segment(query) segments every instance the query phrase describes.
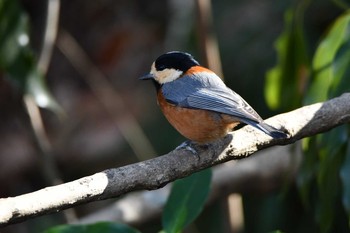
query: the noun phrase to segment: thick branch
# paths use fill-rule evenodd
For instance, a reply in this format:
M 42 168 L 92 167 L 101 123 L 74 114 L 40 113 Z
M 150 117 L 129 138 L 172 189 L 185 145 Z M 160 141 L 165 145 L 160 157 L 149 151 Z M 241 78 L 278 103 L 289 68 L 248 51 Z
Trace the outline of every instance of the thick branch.
M 276 127 L 283 126 L 290 134 L 289 138 L 281 140 L 276 140 L 247 126 L 210 145 L 206 148 L 197 147 L 198 156 L 189 151 L 181 149 L 172 151 L 165 155 L 149 160 L 118 168 L 110 169 L 64 184 L 42 189 L 38 191 L 16 197 L 0 199 L 0 225 L 4 225 L 25 220 L 35 216 L 58 211 L 81 204 L 94 201 L 117 197 L 132 191 L 145 189 L 149 190 L 159 188 L 176 179 L 184 177 L 202 169 L 230 160 L 246 157 L 261 149 L 277 145 L 290 144 L 302 138 L 324 132 L 341 124 L 350 122 L 350 94 L 348 93 L 337 98 L 321 103 L 306 106 L 288 113 L 278 115 L 266 121 Z
M 214 167 L 210 192 L 207 204 L 218 199 L 233 193 L 252 193 L 257 194 L 270 192 L 286 184 L 286 181 L 294 179 L 300 164 L 302 156 L 301 146 L 297 146 L 294 144 L 284 146 L 272 147 L 258 152 L 253 156 L 240 160 L 232 160 Z M 84 224 L 95 223 L 101 221 L 121 222 L 128 225 L 139 226 L 151 221 L 160 217 L 161 213 L 169 194 L 171 185 L 167 185 L 157 190 L 132 192 L 118 199 L 117 201 L 97 210 L 95 209 L 89 214 L 78 219 L 77 224 Z

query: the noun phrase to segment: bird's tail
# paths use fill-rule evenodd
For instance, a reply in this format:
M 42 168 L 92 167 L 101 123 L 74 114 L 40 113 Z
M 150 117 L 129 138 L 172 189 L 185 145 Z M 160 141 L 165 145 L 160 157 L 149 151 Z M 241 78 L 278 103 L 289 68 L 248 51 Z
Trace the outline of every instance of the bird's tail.
M 278 139 L 286 138 L 288 135 L 284 132 L 273 127 L 269 125 L 264 122 L 257 122 L 249 121 L 250 120 L 244 122 L 246 123 L 253 126 L 258 129 L 262 131 L 272 137 Z

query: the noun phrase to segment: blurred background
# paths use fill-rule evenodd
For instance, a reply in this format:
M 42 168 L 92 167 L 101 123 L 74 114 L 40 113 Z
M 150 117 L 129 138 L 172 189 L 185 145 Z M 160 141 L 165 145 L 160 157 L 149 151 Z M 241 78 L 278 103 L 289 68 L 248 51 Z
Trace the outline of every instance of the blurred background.
M 348 3 L 338 0 L 298 1 L 244 0 L 230 1 L 226 0 L 208 1 L 169 0 L 165 1 L 105 0 L 100 1 L 64 0 L 0 0 L 0 182 L 0 198 L 14 196 L 34 191 L 61 182 L 66 182 L 107 169 L 137 162 L 167 153 L 183 142 L 184 138 L 175 131 L 165 119 L 158 108 L 152 83 L 139 81 L 138 77 L 148 72 L 153 61 L 160 55 L 166 52 L 176 50 L 189 52 L 202 64 L 215 70 L 225 81 L 227 85 L 246 99 L 263 118 L 302 106 L 306 86 L 309 79 L 311 59 L 320 41 L 337 17 L 344 13 Z M 313 204 L 307 208 L 303 203 L 297 183 L 301 146 L 295 145 L 276 153 L 281 156 L 285 153 L 296 158 L 292 168 L 285 166 L 284 174 L 276 174 L 264 184 L 252 181 L 243 193 L 228 201 L 229 193 L 223 192 L 216 197 L 206 209 L 189 232 L 267 232 L 278 229 L 287 232 L 317 232 L 322 230 Z M 286 56 L 292 71 L 288 74 L 297 74 L 298 86 L 298 92 L 289 92 L 288 86 L 284 89 L 290 105 L 267 102 L 265 80 L 272 68 L 281 62 L 281 39 L 294 29 L 297 36 L 288 51 L 300 52 L 294 60 Z M 62 213 L 41 217 L 1 229 L 0 232 L 40 232 L 49 227 L 66 222 Z M 116 199 L 79 206 L 67 214 L 79 218 L 111 205 Z M 347 219 L 344 209 L 339 206 L 341 214 L 334 217 L 326 231 L 348 232 Z M 146 222 L 135 224 L 142 232 L 156 232 L 161 229 L 159 213 Z M 236 211 L 241 221 L 233 224 L 230 219 Z M 251 160 L 259 159 L 256 155 Z

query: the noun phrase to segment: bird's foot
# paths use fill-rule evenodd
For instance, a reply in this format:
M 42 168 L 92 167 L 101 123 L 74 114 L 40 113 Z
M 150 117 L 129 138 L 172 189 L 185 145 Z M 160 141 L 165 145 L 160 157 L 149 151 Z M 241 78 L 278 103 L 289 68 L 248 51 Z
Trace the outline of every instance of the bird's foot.
M 186 141 L 184 142 L 177 147 L 176 147 L 175 151 L 176 150 L 184 149 L 190 151 L 192 154 L 197 155 L 198 155 L 198 153 L 194 147 L 193 149 L 193 143 L 190 141 Z

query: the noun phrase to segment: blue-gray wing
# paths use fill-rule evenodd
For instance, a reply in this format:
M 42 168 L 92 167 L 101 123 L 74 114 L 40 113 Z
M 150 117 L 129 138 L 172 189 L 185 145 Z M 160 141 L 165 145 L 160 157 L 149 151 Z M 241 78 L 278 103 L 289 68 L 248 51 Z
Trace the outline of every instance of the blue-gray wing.
M 187 108 L 202 109 L 223 113 L 242 119 L 246 119 L 248 121 L 258 122 L 262 121 L 261 117 L 244 101 L 242 97 L 227 87 L 218 76 L 213 73 L 202 73 L 198 75 L 185 76 L 170 83 L 167 83 L 162 86 L 162 92 L 166 100 L 174 104 L 175 105 Z
M 161 89 L 163 95 L 167 101 L 175 105 L 186 108 L 199 109 L 203 109 L 233 116 L 243 122 L 251 125 L 261 130 L 267 134 L 275 138 L 283 138 L 287 136 L 285 133 L 270 126 L 264 123 L 262 119 L 244 99 L 225 85 L 219 77 L 214 74 L 203 73 L 199 76 L 195 75 L 182 77 L 170 83 L 165 83 Z
M 246 101 L 243 100 L 238 94 L 227 88 L 209 88 L 203 88 L 195 91 L 190 94 L 182 101 L 176 104 L 179 106 L 188 108 L 203 109 L 213 111 L 230 115 L 238 118 L 242 120 L 243 122 L 248 121 L 260 122 L 263 120 L 261 118 Z

